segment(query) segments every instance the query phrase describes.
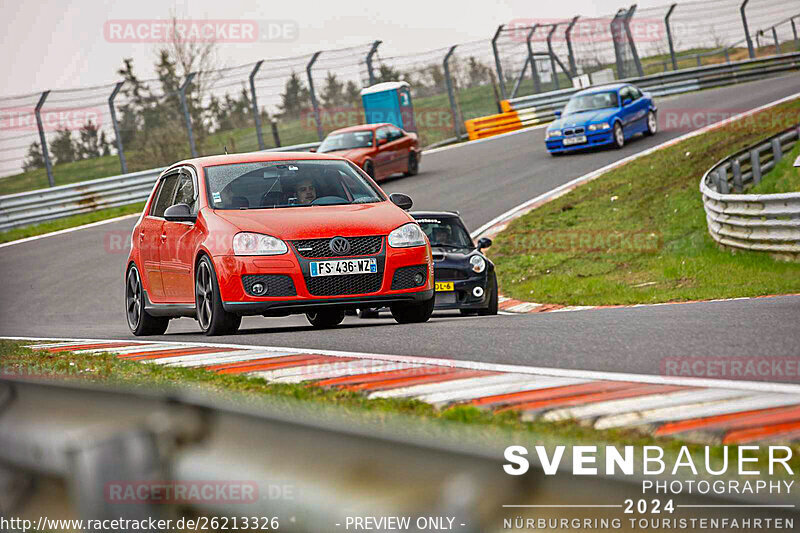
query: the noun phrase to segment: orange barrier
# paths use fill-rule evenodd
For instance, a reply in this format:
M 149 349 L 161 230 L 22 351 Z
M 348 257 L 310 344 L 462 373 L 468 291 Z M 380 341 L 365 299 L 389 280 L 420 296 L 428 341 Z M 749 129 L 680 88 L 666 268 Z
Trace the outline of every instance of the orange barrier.
M 513 110 L 509 112 L 471 119 L 464 122 L 470 141 L 520 129 L 522 124 L 517 112 Z

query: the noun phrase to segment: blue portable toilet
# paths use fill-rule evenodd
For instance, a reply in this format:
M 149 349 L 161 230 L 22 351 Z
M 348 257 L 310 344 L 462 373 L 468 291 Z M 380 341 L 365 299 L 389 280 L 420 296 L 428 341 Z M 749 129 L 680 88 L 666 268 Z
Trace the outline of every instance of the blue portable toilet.
M 407 131 L 416 132 L 417 130 L 414 119 L 414 112 L 411 97 L 411 87 L 406 81 L 395 81 L 393 82 L 383 82 L 360 90 L 367 123 L 390 123 Z

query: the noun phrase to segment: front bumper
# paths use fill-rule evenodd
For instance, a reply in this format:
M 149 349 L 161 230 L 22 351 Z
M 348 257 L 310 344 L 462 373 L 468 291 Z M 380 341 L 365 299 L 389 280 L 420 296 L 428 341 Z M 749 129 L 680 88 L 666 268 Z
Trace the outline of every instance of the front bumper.
M 439 310 L 474 309 L 481 309 L 487 307 L 491 289 L 488 286 L 488 277 L 485 270 L 482 274 L 473 276 L 465 280 L 436 280 L 442 282 L 448 282 L 452 281 L 454 285 L 454 291 L 439 291 L 435 293 L 435 304 L 434 309 Z M 476 286 L 484 290 L 482 297 L 475 297 L 472 292 Z
M 564 146 L 563 141 L 564 137 L 549 139 L 545 141 L 547 150 L 551 153 L 562 153 L 585 149 L 600 146 L 608 145 L 613 143 L 613 130 L 610 129 L 594 133 L 587 134 L 587 142 L 575 145 Z
M 272 257 L 216 256 L 214 260 L 223 306 L 226 311 L 241 315 L 269 315 L 280 316 L 295 313 L 311 312 L 323 308 L 334 308 L 351 309 L 423 301 L 433 297 L 433 261 L 429 248 L 425 246 L 410 248 L 396 249 L 386 246 L 385 237 L 381 252 L 375 256 L 361 256 L 377 258 L 379 272 L 374 275 L 382 277 L 373 290 L 367 293 L 324 295 L 310 293 L 306 280 L 309 276 L 309 262 L 352 258 L 348 257 L 335 257 L 315 259 L 307 259 L 299 256 L 292 246 L 287 254 Z M 294 294 L 290 296 L 283 294 L 279 296 L 255 296 L 246 292 L 242 277 L 255 274 L 289 276 L 294 286 Z M 425 264 L 427 273 L 425 281 L 421 286 L 407 289 L 392 290 L 392 282 L 397 269 Z M 348 276 L 337 276 L 344 279 Z

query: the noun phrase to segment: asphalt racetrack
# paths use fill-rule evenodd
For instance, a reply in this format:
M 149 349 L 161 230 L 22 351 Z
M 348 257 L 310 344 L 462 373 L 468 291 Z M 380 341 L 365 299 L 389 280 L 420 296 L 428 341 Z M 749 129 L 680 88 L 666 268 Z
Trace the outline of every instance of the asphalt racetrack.
M 663 358 L 681 356 L 797 356 L 800 339 L 800 295 L 771 298 L 555 313 L 462 318 L 456 314 L 436 314 L 428 324 L 398 326 L 392 319 L 362 320 L 349 316 L 340 328 L 315 331 L 301 314 L 286 318 L 245 317 L 237 336 L 206 338 L 192 319 L 172 320 L 166 335 L 147 340 L 198 341 L 425 356 L 561 368 L 659 374 Z M 113 244 L 128 240 L 135 218 L 0 248 L 0 336 L 131 339 L 123 310 L 123 276 L 127 251 Z M 685 129 L 661 132 L 654 137 L 632 139 L 623 150 L 602 150 L 554 158 L 544 151 L 544 128 L 540 128 L 424 154 L 419 176 L 396 179 L 382 185 L 387 192 L 405 192 L 415 200 L 415 209 L 458 209 L 471 230 L 523 202 L 593 170 L 686 133 Z M 658 100 L 660 113 L 708 113 L 715 121 L 798 92 L 800 75 L 794 75 Z

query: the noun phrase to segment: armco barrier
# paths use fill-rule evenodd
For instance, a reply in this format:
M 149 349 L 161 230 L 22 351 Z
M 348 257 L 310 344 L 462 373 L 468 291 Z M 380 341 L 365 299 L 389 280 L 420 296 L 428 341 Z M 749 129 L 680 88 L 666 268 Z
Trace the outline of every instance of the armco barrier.
M 800 70 L 800 51 L 764 58 L 734 62 L 656 74 L 638 78 L 630 78 L 618 81 L 634 84 L 656 97 L 678 94 L 767 78 L 793 71 Z M 483 117 L 464 122 L 472 140 L 473 133 L 469 130 L 472 127 L 477 139 L 555 120 L 554 110 L 562 109 L 572 95 L 582 89 L 571 88 L 501 101 L 502 114 Z M 517 121 L 510 120 L 504 121 L 498 117 L 516 117 Z
M 740 194 L 746 189 L 759 183 L 763 174 L 774 168 L 775 164 L 793 149 L 800 136 L 800 124 L 723 160 L 707 171 L 699 183 L 710 235 L 716 242 L 725 247 L 767 252 L 778 258 L 800 260 L 800 192 L 777 194 Z
M 0 197 L 0 231 L 31 224 L 38 223 L 92 211 L 140 202 L 147 199 L 157 178 L 165 167 L 66 185 L 9 195 Z M 304 151 L 319 146 L 320 142 L 314 142 L 266 150 L 264 151 Z

